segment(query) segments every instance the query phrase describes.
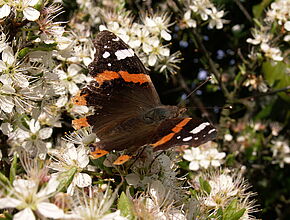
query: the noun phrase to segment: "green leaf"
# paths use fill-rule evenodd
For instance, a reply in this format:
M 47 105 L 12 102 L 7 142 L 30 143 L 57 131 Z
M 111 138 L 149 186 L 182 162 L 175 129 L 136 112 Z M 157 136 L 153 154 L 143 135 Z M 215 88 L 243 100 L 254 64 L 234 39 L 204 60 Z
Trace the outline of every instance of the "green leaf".
M 239 220 L 243 215 L 246 209 L 244 208 L 237 211 L 238 205 L 238 201 L 237 199 L 233 199 L 226 209 L 224 211 L 223 220 Z
M 3 184 L 4 186 L 5 184 L 5 186 L 10 184 L 9 181 L 9 180 L 4 174 L 0 172 L 0 182 L 4 183 Z
M 205 180 L 200 177 L 199 180 L 200 185 L 202 190 L 206 192 L 208 194 L 210 194 L 211 190 L 211 187 L 209 183 L 207 183 L 209 182 Z
M 77 168 L 73 168 L 68 171 L 63 173 L 59 176 L 59 180 L 60 182 L 58 186 L 57 191 L 62 192 L 66 191 L 66 190 L 71 183 L 73 179 L 76 172 L 77 172 Z
M 135 214 L 134 216 L 133 205 L 131 201 L 126 195 L 124 192 L 122 192 L 118 201 L 118 202 L 117 206 L 120 211 L 121 211 L 121 215 L 128 218 L 128 219 L 132 220 L 136 219 Z
M 254 15 L 255 18 L 260 18 L 262 14 L 265 9 L 273 0 L 263 0 L 261 3 L 253 6 L 252 11 Z
M 290 65 L 283 62 L 272 62 L 268 61 L 263 63 L 262 68 L 262 72 L 265 78 L 265 79 L 270 86 L 275 89 L 282 89 L 288 87 L 290 84 L 290 78 L 289 71 Z M 281 92 L 277 94 L 279 94 L 281 98 L 288 102 L 290 102 L 290 98 L 285 92 Z
M 9 177 L 11 185 L 12 184 L 14 180 L 16 175 L 17 165 L 17 161 L 18 157 L 17 159 L 17 154 L 14 154 L 12 163 L 10 168 L 10 172 Z
M 18 54 L 18 58 L 21 59 L 24 57 L 25 57 L 25 56 L 30 50 L 30 49 L 26 47 L 22 49 L 21 49 Z

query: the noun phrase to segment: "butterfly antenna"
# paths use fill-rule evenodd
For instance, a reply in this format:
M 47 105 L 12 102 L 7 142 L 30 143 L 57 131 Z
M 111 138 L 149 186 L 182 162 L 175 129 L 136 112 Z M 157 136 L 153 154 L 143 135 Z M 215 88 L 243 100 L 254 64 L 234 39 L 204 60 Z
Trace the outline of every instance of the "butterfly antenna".
M 198 85 L 197 86 L 197 87 L 186 96 L 185 99 L 181 100 L 179 104 L 177 105 L 179 106 L 186 100 L 194 93 L 205 84 L 210 80 L 213 78 L 210 76 L 208 77 L 207 78 L 207 79 L 202 82 Z

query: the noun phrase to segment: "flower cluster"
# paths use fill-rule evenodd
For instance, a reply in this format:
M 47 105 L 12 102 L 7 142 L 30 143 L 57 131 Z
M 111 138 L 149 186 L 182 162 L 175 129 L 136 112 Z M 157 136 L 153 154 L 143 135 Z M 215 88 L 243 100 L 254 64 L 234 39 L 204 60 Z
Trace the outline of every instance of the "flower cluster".
M 273 140 L 272 143 L 273 147 L 272 145 L 271 150 L 273 154 L 273 159 L 272 163 L 277 164 L 283 169 L 285 164 L 290 164 L 290 149 L 289 144 L 285 141 L 287 140 L 280 141 L 282 140 Z
M 38 19 L 40 15 L 40 13 L 37 9 L 33 8 L 37 5 L 38 1 L 39 0 L 22 0 L 24 1 L 16 0 L 17 1 L 12 0 L 8 0 L 0 3 L 0 19 L 4 18 L 10 15 L 11 12 L 15 14 L 16 17 L 20 17 L 24 20 L 26 19 L 30 21 L 34 21 Z
M 215 28 L 218 29 L 222 29 L 224 24 L 228 22 L 223 18 L 225 14 L 224 10 L 218 10 L 213 3 L 209 0 L 188 0 L 186 4 L 187 4 L 186 11 L 183 16 L 182 24 L 187 28 L 196 28 L 199 23 L 208 21 L 208 27 L 211 29 Z
M 199 204 L 197 209 L 191 213 L 193 218 L 206 219 L 210 218 L 215 219 L 222 218 L 226 216 L 231 220 L 234 216 L 239 219 L 256 219 L 251 216 L 251 213 L 255 212 L 255 206 L 252 200 L 249 199 L 255 194 L 247 190 L 249 187 L 247 183 L 238 175 L 229 174 L 228 172 L 209 172 L 209 173 L 200 177 L 192 183 L 194 187 L 195 197 L 192 201 L 193 203 L 197 202 Z
M 218 167 L 222 164 L 222 160 L 227 155 L 223 152 L 219 152 L 216 147 L 218 146 L 213 142 L 209 142 L 197 148 L 192 148 L 184 150 L 184 153 L 183 158 L 188 161 L 190 162 L 189 165 L 189 169 L 195 171 L 196 171 L 203 168 L 203 169 L 207 169 L 212 166 L 213 167 Z
M 133 22 L 133 18 L 129 12 L 121 12 L 123 13 L 109 14 L 104 14 L 104 19 L 106 23 L 106 26 L 102 25 L 100 26 L 100 30 L 108 29 L 114 33 L 118 36 L 131 47 L 133 48 L 138 56 L 147 67 L 152 67 L 154 66 L 157 71 L 161 72 L 169 70 L 171 73 L 175 73 L 176 69 L 179 69 L 176 65 L 179 61 L 178 57 L 179 53 L 170 54 L 169 44 L 165 44 L 163 43 L 172 39 L 169 29 L 167 28 L 173 24 L 170 24 L 170 17 L 166 14 L 142 15 L 142 23 Z
M 260 49 L 264 56 L 275 61 L 281 61 L 285 58 L 283 56 L 283 52 L 277 45 L 276 39 L 283 38 L 286 43 L 290 40 L 290 34 L 289 36 L 290 26 L 289 15 L 290 5 L 289 1 L 285 0 L 279 0 L 272 3 L 269 10 L 267 11 L 266 16 L 263 23 L 259 23 L 257 20 L 258 25 L 259 26 L 252 31 L 253 38 L 247 38 L 247 42 L 254 45 L 259 45 Z M 277 31 L 273 33 L 273 28 L 277 29 Z

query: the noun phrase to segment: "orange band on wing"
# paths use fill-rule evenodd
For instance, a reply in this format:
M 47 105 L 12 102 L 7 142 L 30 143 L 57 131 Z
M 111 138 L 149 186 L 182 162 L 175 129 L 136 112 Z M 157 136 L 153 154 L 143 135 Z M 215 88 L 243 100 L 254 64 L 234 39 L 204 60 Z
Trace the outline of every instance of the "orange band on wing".
M 87 103 L 85 97 L 88 95 L 86 94 L 82 95 L 81 96 L 80 91 L 77 95 L 72 98 L 72 102 L 77 105 L 86 105 Z
M 192 119 L 190 118 L 185 118 L 172 129 L 170 130 L 174 132 L 172 133 L 170 133 L 162 138 L 158 141 L 153 144 L 150 145 L 153 147 L 157 147 L 171 140 L 175 134 L 182 130 L 182 128 Z
M 94 150 L 96 151 L 90 152 L 90 153 L 94 159 L 100 158 L 101 157 L 109 153 L 108 151 L 100 149 L 101 148 L 97 148 L 97 149 Z
M 85 116 L 84 118 L 76 119 L 72 121 L 73 126 L 75 129 L 79 129 L 83 127 L 87 127 L 90 126 L 88 122 L 87 123 L 87 119 Z
M 172 130 L 174 133 L 178 133 L 181 129 L 182 131 L 182 128 L 192 119 L 190 118 L 186 118 L 184 119 L 173 128 Z
M 176 133 L 171 133 L 165 136 L 155 143 L 150 145 L 154 146 L 152 147 L 156 147 L 163 144 L 167 142 L 171 139 L 172 139 L 172 138 L 175 134 Z
M 151 82 L 149 75 L 145 74 L 131 74 L 125 71 L 120 71 L 117 73 L 119 73 L 124 80 L 124 81 L 129 82 L 139 83 L 142 84 L 147 82 Z
M 120 78 L 120 76 L 117 72 L 111 71 L 105 71 L 101 73 L 100 73 L 95 77 L 93 78 L 101 85 L 102 85 L 104 81 L 107 81 L 115 79 Z
M 131 157 L 132 159 L 132 156 L 128 155 L 123 155 L 119 157 L 114 161 L 114 163 L 112 164 L 117 165 L 121 165 L 128 161 Z

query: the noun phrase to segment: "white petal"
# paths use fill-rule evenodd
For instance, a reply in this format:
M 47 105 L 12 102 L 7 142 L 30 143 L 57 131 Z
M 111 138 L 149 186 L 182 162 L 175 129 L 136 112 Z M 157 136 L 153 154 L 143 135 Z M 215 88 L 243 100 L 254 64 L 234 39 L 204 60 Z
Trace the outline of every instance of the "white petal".
M 79 89 L 79 87 L 73 82 L 68 82 L 68 89 L 71 95 L 76 95 L 78 93 Z
M 56 106 L 60 108 L 64 106 L 65 106 L 65 105 L 68 101 L 68 97 L 66 96 L 60 96 L 62 97 L 58 98 L 55 104 Z
M 288 21 L 284 24 L 284 28 L 288 31 L 290 31 L 290 21 Z
M 68 74 L 68 75 L 73 76 L 77 74 L 78 74 L 78 73 L 81 69 L 81 67 L 80 66 L 75 64 L 71 64 L 71 66 L 70 64 L 67 70 Z
M 13 220 L 35 220 L 35 217 L 31 209 L 29 208 L 27 208 L 19 212 L 13 216 Z
M 150 186 L 150 188 L 149 192 L 151 196 L 151 198 L 153 198 L 157 203 L 161 205 L 164 199 L 165 199 L 165 195 L 166 193 L 165 188 L 159 180 L 154 181 Z
M 215 167 L 219 167 L 220 166 L 220 162 L 217 160 L 212 160 L 211 163 L 211 165 Z
M 0 60 L 0 71 L 6 70 L 7 68 L 6 63 L 5 65 L 4 61 Z
M 51 203 L 46 202 L 42 202 L 38 204 L 37 205 L 37 209 L 42 215 L 46 217 L 55 219 L 60 218 L 64 216 L 64 211 L 55 205 Z
M 29 123 L 29 127 L 31 132 L 35 134 L 37 132 L 40 130 L 40 125 L 39 121 L 34 120 L 36 119 L 31 119 L 31 121 Z
M 11 47 L 7 47 L 2 53 L 2 60 L 10 65 L 12 65 L 14 63 L 15 59 L 13 51 Z
M 15 89 L 9 85 L 3 85 L 1 89 L 1 91 L 7 94 L 11 94 L 15 93 Z
M 68 156 L 70 160 L 77 160 L 77 155 L 78 157 L 77 152 L 77 151 L 74 145 L 72 145 L 72 147 L 71 145 L 67 151 L 66 155 Z
M 171 35 L 167 32 L 164 30 L 162 30 L 161 33 L 161 37 L 167 41 L 170 41 L 171 39 Z
M 143 51 L 148 54 L 149 53 L 151 52 L 153 48 L 152 47 L 152 46 L 146 43 L 145 42 L 142 46 Z
M 92 180 L 90 176 L 88 174 L 84 173 L 80 173 L 76 175 L 76 184 L 77 186 L 82 188 L 85 187 L 90 186 L 92 184 Z
M 79 167 L 84 168 L 88 165 L 89 161 L 89 156 L 88 158 L 87 149 L 86 151 L 85 147 L 78 147 L 77 150 L 78 157 L 77 162 L 78 160 Z
M 57 180 L 57 176 L 53 176 L 49 181 L 45 188 L 41 189 L 37 194 L 37 197 L 42 198 L 40 197 L 44 197 L 50 194 L 55 192 L 59 184 L 59 181 Z
M 157 60 L 157 56 L 153 54 L 150 54 L 149 57 L 148 62 L 149 66 L 154 66 Z
M 161 55 L 165 56 L 169 56 L 170 54 L 170 50 L 167 48 L 160 48 L 159 52 L 160 52 Z
M 0 106 L 3 111 L 7 113 L 11 113 L 14 107 L 14 105 L 13 98 L 11 97 L 5 97 L 1 96 L 3 97 L 0 96 Z
M 121 216 L 120 210 L 117 210 L 117 211 L 106 215 L 101 218 L 100 220 L 128 220 L 128 218 Z
M 9 208 L 14 208 L 20 205 L 21 203 L 21 201 L 10 197 L 5 197 L 7 198 L 1 198 L 0 201 L 0 209 Z
M 4 123 L 2 123 L 0 127 L 0 128 L 3 133 L 3 134 L 8 135 L 13 131 L 13 128 L 11 124 L 6 122 Z
M 20 87 L 25 88 L 29 86 L 29 82 L 25 76 L 22 74 L 20 73 L 15 75 L 15 79 L 17 83 Z
M 205 168 L 206 169 L 209 167 L 210 163 L 210 161 L 208 160 L 201 160 L 200 163 L 201 167 Z
M 28 4 L 28 6 L 34 6 L 40 1 L 38 0 L 26 0 L 26 1 Z
M 199 168 L 199 163 L 196 161 L 192 161 L 191 163 L 190 161 L 189 168 L 190 170 L 197 171 Z
M 67 189 L 67 193 L 71 196 L 73 196 L 75 187 L 75 184 L 73 180 L 72 182 Z
M 28 7 L 24 9 L 23 12 L 25 18 L 30 21 L 34 21 L 38 19 L 40 15 L 40 12 L 37 10 L 31 7 Z
M 52 128 L 44 128 L 40 130 L 39 133 L 39 138 L 43 140 L 48 138 L 51 137 L 53 130 Z
M 0 19 L 1 19 L 9 15 L 10 13 L 11 7 L 8 5 L 7 4 L 3 5 L 0 9 Z

